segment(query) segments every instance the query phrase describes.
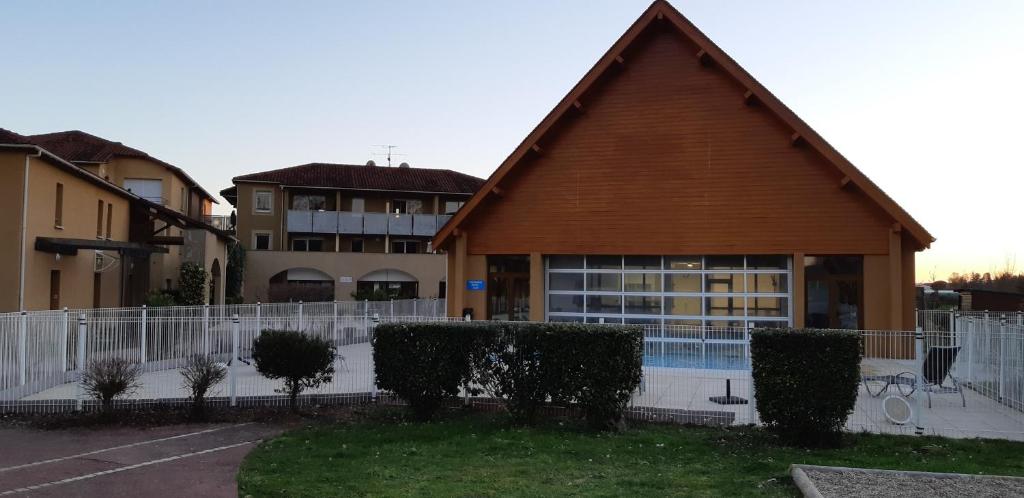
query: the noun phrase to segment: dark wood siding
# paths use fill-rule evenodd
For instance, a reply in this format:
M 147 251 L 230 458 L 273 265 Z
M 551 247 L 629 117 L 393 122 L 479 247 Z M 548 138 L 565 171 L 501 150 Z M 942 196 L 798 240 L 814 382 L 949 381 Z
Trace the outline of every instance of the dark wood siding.
M 887 254 L 891 219 L 854 187 L 840 188 L 841 174 L 810 148 L 791 145 L 791 130 L 764 109 L 744 103 L 744 89 L 717 67 L 700 65 L 695 55 L 699 49 L 676 32 L 653 30 L 637 41 L 625 55 L 625 67 L 592 89 L 581 101 L 585 112 L 566 119 L 540 145 L 542 152 L 516 167 L 500 184 L 501 196 L 491 194 L 464 224 L 471 254 L 583 253 L 636 254 L 810 253 Z

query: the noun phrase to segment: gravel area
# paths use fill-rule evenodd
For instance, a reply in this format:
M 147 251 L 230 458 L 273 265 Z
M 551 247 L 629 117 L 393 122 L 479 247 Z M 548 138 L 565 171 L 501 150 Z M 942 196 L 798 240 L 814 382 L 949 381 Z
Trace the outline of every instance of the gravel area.
M 1024 497 L 1024 479 L 993 476 L 981 476 L 946 474 L 910 473 L 854 469 L 832 470 L 819 470 L 802 468 L 823 497 L 861 498 L 885 496 L 890 497 L 927 497 L 931 498 L 954 497 L 983 497 L 987 498 Z

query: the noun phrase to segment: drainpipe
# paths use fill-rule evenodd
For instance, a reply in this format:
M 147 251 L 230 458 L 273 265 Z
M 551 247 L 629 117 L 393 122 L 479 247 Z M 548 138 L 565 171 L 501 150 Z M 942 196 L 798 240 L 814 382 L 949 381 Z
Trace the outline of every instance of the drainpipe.
M 38 158 L 42 156 L 42 149 L 36 147 L 36 154 L 26 154 L 24 172 L 23 197 L 21 228 L 21 234 L 19 285 L 19 301 L 18 308 L 21 312 L 25 310 L 25 287 L 26 253 L 27 221 L 29 179 L 30 164 L 31 158 Z

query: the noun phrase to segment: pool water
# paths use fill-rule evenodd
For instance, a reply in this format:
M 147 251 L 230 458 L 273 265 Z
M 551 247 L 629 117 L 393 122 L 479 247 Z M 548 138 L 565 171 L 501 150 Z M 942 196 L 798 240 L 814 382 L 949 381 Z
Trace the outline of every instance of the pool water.
M 749 370 L 750 366 L 746 344 L 704 344 L 689 342 L 677 342 L 647 341 L 645 345 L 644 366 L 678 368 L 728 370 Z

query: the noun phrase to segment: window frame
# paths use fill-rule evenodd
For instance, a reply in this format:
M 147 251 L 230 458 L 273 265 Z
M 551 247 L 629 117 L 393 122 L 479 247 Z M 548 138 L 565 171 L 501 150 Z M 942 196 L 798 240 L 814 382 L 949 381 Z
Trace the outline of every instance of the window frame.
M 266 230 L 254 230 L 252 233 L 252 250 L 261 251 L 269 251 L 273 250 L 273 232 Z M 266 249 L 260 249 L 258 246 L 258 237 L 262 235 L 266 235 L 268 242 Z
M 293 252 L 324 252 L 324 239 L 316 237 L 296 237 L 291 239 L 289 250 Z M 319 242 L 321 246 L 319 250 L 310 250 L 310 242 L 315 242 Z M 296 249 L 296 242 L 304 242 L 306 249 Z
M 54 223 L 54 227 L 58 229 L 63 229 L 63 196 L 64 186 L 62 182 L 57 182 L 55 188 L 55 202 Z
M 274 191 L 267 189 L 254 189 L 253 194 L 253 214 L 266 215 L 273 214 L 274 210 Z M 266 194 L 269 198 L 269 207 L 266 209 L 259 209 L 259 199 L 261 194 Z

